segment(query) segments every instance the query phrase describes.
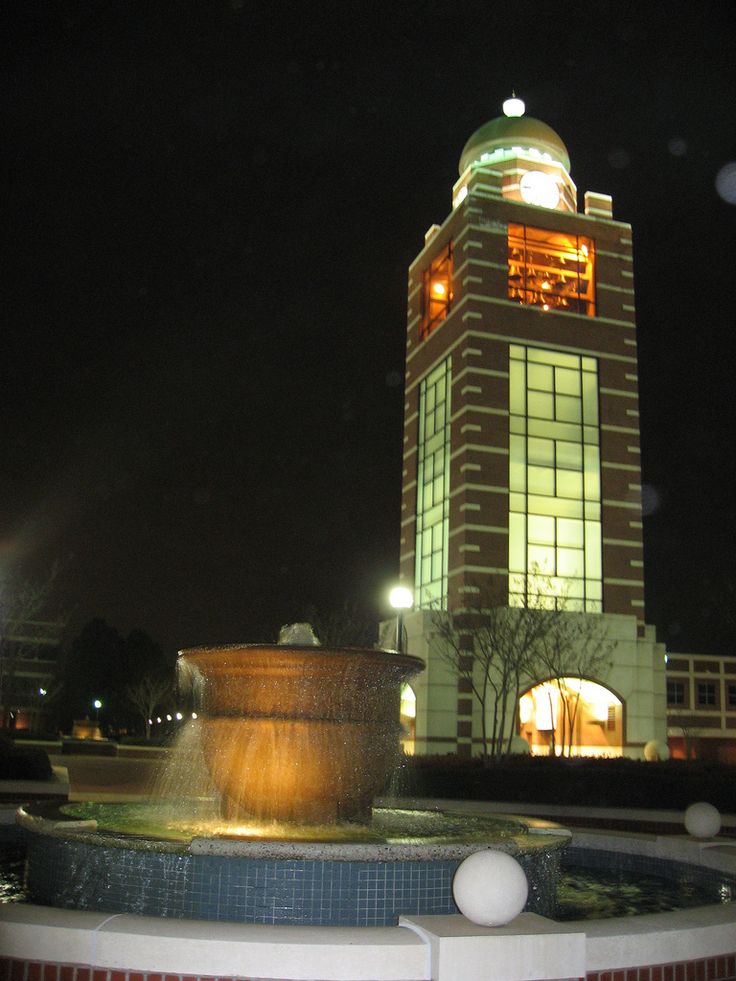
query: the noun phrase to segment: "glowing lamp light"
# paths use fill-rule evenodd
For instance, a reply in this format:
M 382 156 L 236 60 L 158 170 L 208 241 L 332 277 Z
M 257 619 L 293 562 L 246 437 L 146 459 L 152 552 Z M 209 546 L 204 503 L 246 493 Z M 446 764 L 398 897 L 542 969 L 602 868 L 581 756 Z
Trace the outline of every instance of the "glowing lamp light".
M 191 714 L 191 718 L 194 720 L 195 720 L 199 717 L 198 716 L 196 712 L 192 712 Z
M 523 115 L 525 111 L 525 103 L 513 93 L 511 98 L 505 100 L 502 105 L 503 112 L 508 117 L 519 117 Z
M 389 595 L 389 600 L 391 607 L 395 610 L 397 615 L 396 624 L 396 651 L 403 652 L 403 619 L 404 611 L 412 608 L 413 604 L 413 593 L 408 587 L 399 585 L 392 588 Z
M 44 696 L 47 694 L 47 690 L 45 688 L 41 687 L 38 689 L 38 693 L 40 696 Z
M 434 281 L 432 284 L 432 291 L 436 296 L 443 297 L 445 296 L 447 291 L 445 283 L 441 281 Z
M 181 721 L 183 717 L 181 712 L 176 712 L 175 717 L 177 721 Z
M 392 608 L 398 610 L 412 609 L 413 603 L 413 593 L 408 587 L 402 586 L 397 586 L 391 589 L 389 596 L 389 601 Z
M 167 714 L 166 717 L 167 721 L 171 722 L 172 721 L 172 717 L 171 714 Z

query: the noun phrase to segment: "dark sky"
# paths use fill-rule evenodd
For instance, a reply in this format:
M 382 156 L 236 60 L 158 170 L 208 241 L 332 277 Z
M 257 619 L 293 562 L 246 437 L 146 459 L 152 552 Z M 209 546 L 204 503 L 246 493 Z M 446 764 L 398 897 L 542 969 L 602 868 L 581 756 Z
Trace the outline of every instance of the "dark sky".
M 591 0 L 556 4 L 353 0 L 313 3 L 249 0 L 190 3 L 20 3 L 5 25 L 1 80 L 5 150 L 3 300 L 5 326 L 0 333 L 0 563 L 38 577 L 58 558 L 66 563 L 57 594 L 75 629 L 97 614 L 124 631 L 141 626 L 171 651 L 180 646 L 271 638 L 281 622 L 300 618 L 307 603 L 326 611 L 348 600 L 377 605 L 397 568 L 406 272 L 429 225 L 446 217 L 462 145 L 476 128 L 497 114 L 512 89 L 567 142 L 577 189 L 612 193 L 615 216 L 634 225 L 642 411 L 648 618 L 673 648 L 707 647 L 712 637 L 701 607 L 723 577 L 733 577 L 734 469 L 733 381 L 736 209 L 715 192 L 716 173 L 736 157 L 734 9 L 730 3 Z

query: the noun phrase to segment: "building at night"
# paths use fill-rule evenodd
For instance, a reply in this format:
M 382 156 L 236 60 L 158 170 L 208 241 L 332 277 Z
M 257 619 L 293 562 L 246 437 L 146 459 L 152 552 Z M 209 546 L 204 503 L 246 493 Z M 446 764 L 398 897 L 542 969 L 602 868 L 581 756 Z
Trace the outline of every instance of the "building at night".
M 562 608 L 571 616 L 594 618 L 611 644 L 610 664 L 599 678 L 568 679 L 580 698 L 573 753 L 641 756 L 647 743 L 667 740 L 664 649 L 645 620 L 636 330 L 631 226 L 614 218 L 610 195 L 586 191 L 581 212 L 566 145 L 548 125 L 524 114 L 523 103 L 514 98 L 503 105 L 506 114 L 478 128 L 463 148 L 449 216 L 426 232 L 424 245 L 409 269 L 400 576 L 414 590 L 415 608 L 405 619 L 408 651 L 426 659 L 428 667 L 415 686 L 414 749 L 419 753 L 477 752 L 480 729 L 477 700 L 442 656 L 436 628 L 438 610 L 468 609 L 488 594 L 522 614 L 533 605 Z M 549 752 L 555 719 L 547 678 L 539 677 L 507 716 L 535 753 Z
M 673 758 L 714 760 L 726 763 L 736 763 L 736 662 L 732 656 L 704 655 L 677 653 L 669 656 L 667 664 L 667 711 L 669 747 Z
M 0 640 L 0 729 L 42 731 L 46 721 L 45 698 L 54 687 L 59 668 L 64 623 L 21 619 L 5 621 L 5 634 Z

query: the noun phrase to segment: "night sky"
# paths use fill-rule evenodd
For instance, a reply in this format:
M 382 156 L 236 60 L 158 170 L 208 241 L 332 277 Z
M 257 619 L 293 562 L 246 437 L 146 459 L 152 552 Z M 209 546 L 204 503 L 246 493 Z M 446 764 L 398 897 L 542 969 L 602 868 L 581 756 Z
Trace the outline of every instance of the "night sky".
M 673 649 L 707 650 L 724 641 L 710 609 L 734 571 L 734 334 L 736 207 L 718 196 L 715 175 L 736 157 L 736 13 L 729 3 L 531 2 L 343 2 L 49 3 L 17 4 L 3 32 L 4 239 L 0 381 L 0 561 L 4 570 L 42 578 L 56 559 L 63 563 L 56 598 L 73 632 L 95 615 L 124 631 L 142 627 L 170 652 L 185 645 L 272 639 L 280 623 L 301 618 L 310 604 L 325 612 L 351 602 L 378 608 L 398 566 L 406 272 L 430 225 L 447 217 L 461 149 L 473 131 L 496 114 L 512 89 L 566 141 L 577 188 L 613 194 L 615 217 L 633 223 L 639 334 L 648 619 Z

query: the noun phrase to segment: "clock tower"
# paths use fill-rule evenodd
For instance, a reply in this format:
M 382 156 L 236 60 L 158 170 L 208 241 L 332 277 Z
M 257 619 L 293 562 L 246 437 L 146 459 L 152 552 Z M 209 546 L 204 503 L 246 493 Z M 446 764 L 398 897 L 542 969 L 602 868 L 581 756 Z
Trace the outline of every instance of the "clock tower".
M 515 97 L 504 102 L 504 114 L 480 127 L 462 149 L 450 213 L 441 225 L 432 225 L 409 272 L 400 578 L 414 589 L 415 610 L 406 620 L 410 650 L 429 661 L 417 691 L 416 749 L 421 752 L 473 752 L 477 744 L 478 708 L 436 652 L 436 610 L 458 610 L 491 593 L 519 610 L 539 601 L 601 622 L 614 647 L 613 666 L 607 678 L 588 679 L 601 704 L 606 703 L 605 725 L 580 730 L 578 752 L 641 755 L 646 742 L 665 739 L 664 651 L 645 622 L 637 361 L 631 227 L 613 218 L 611 196 L 587 191 L 581 213 L 565 143 L 548 125 L 525 114 L 523 102 Z M 519 733 L 535 752 L 543 749 L 544 737 L 519 723 Z

